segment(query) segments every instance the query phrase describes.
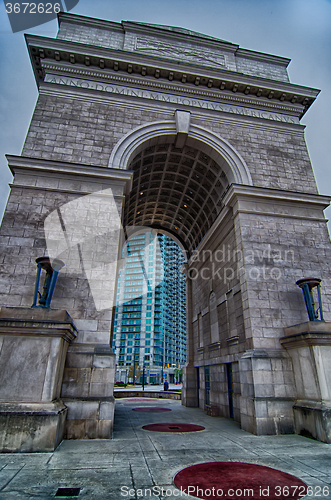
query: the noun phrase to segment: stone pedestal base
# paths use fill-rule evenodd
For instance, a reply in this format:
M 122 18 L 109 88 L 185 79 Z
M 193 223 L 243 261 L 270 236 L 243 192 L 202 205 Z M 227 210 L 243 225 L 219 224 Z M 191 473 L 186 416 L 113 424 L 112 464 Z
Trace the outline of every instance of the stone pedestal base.
M 313 402 L 310 403 L 306 401 L 302 402 L 298 401 L 293 408 L 294 412 L 295 424 L 296 432 L 305 436 L 314 438 L 325 443 L 331 443 L 331 408 L 317 408 Z
M 61 441 L 64 433 L 67 410 L 60 398 L 60 394 L 64 367 L 68 345 L 76 336 L 77 331 L 70 317 L 66 311 L 37 308 L 13 308 L 8 307 L 0 309 L 0 452 L 33 451 L 47 452 L 55 449 Z
M 298 434 L 307 434 L 323 442 L 331 443 L 331 322 L 307 322 L 284 329 L 286 336 L 280 339 L 283 346 L 289 353 L 292 359 L 297 392 L 297 400 L 293 408 L 295 419 L 295 429 Z
M 294 425 L 293 406 L 295 399 L 295 391 L 291 361 L 286 352 L 279 350 L 267 351 L 262 349 L 248 350 L 239 361 L 239 366 L 241 390 L 240 408 L 242 429 L 257 435 L 289 434 L 294 433 Z
M 114 417 L 115 403 L 115 399 L 112 397 L 101 399 L 103 398 L 85 400 L 75 399 L 65 399 L 64 402 L 68 409 L 65 437 L 67 439 L 111 439 L 112 435 Z
M 113 391 L 115 372 L 115 357 L 109 345 L 79 344 L 72 344 L 68 350 L 61 393 L 61 397 L 68 408 L 65 438 L 70 439 L 104 439 L 111 438 L 114 418 L 114 403 Z
M 16 403 L 0 403 L 0 448 L 1 452 L 53 452 L 61 442 L 64 436 L 67 409 L 61 401 L 57 401 L 52 403 Z
M 197 387 L 197 368 L 191 365 L 188 365 L 183 368 L 183 377 L 182 400 L 182 405 L 189 407 L 198 407 L 199 405 Z

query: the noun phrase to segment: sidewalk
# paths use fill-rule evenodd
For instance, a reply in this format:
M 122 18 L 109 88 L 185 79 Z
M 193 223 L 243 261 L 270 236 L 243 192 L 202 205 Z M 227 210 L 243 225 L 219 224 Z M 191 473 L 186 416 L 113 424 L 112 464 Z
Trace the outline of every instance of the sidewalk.
M 113 440 L 64 441 L 54 453 L 26 454 L 0 454 L 0 500 L 19 499 L 50 499 L 54 497 L 59 487 L 81 487 L 78 498 L 96 500 L 119 500 L 123 498 L 165 498 L 169 499 L 188 498 L 173 494 L 173 477 L 179 470 L 192 464 L 215 461 L 240 461 L 269 466 L 297 476 L 310 486 L 328 486 L 331 491 L 331 445 L 322 443 L 298 435 L 275 436 L 255 436 L 244 431 L 234 421 L 216 417 L 209 417 L 200 409 L 183 407 L 180 401 L 149 399 L 126 399 L 116 400 L 116 413 Z M 144 424 L 159 422 L 183 422 L 203 425 L 206 429 L 200 432 L 175 434 L 151 432 L 141 429 Z M 157 413 L 144 413 L 132 411 L 136 406 L 157 406 L 170 408 L 173 412 Z M 153 497 L 139 494 L 154 486 L 163 487 L 166 495 Z M 309 496 L 309 498 L 331 499 L 331 495 Z
M 135 384 L 137 385 L 132 385 L 125 387 L 114 387 L 114 392 L 119 391 L 132 391 L 136 390 L 138 391 L 142 391 L 142 385 L 140 384 Z M 162 385 L 145 385 L 144 388 L 145 391 L 159 392 L 164 390 L 164 386 Z M 176 390 L 177 391 L 182 389 L 182 384 L 169 384 L 169 385 L 168 391 L 172 391 Z

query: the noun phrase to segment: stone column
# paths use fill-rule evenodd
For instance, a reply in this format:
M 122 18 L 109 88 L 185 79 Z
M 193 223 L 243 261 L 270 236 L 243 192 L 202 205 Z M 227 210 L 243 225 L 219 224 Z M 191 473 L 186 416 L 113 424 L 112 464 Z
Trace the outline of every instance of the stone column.
M 288 352 L 292 360 L 297 391 L 297 399 L 294 406 L 295 429 L 298 434 L 306 435 L 327 443 L 331 443 L 331 322 L 310 321 L 284 329 L 285 336 L 280 339 L 281 344 Z
M 36 269 L 35 258 L 45 255 L 60 258 L 66 263 L 59 276 L 51 307 L 67 310 L 72 318 L 77 329 L 77 337 L 68 350 L 64 371 L 61 397 L 68 409 L 66 428 L 66 438 L 111 438 L 114 407 L 113 388 L 115 368 L 115 356 L 111 349 L 112 314 L 115 296 L 115 288 L 124 196 L 130 191 L 132 173 L 123 170 L 64 162 L 9 156 L 9 166 L 14 175 L 14 182 L 1 229 L 1 242 L 6 246 L 5 261 L 1 271 L 1 278 L 10 288 L 9 294 L 2 298 L 2 305 L 28 307 L 32 305 Z
M 291 358 L 278 341 L 283 335 L 283 329 L 290 324 L 301 323 L 306 315 L 305 305 L 300 291 L 295 283 L 303 274 L 303 268 L 310 268 L 309 274 L 317 274 L 323 267 L 325 279 L 330 277 L 330 268 L 324 263 L 331 258 L 331 247 L 327 231 L 323 210 L 329 203 L 329 198 L 313 194 L 304 194 L 272 189 L 233 185 L 224 198 L 224 203 L 232 208 L 237 239 L 241 241 L 242 257 L 240 272 L 240 284 L 242 293 L 246 343 L 246 351 L 240 357 L 239 361 L 241 388 L 241 422 L 242 428 L 256 434 L 278 434 L 294 432 L 293 406 L 295 402 L 297 382 L 294 378 Z M 311 239 L 314 234 L 314 245 L 308 243 Z M 330 289 L 325 285 L 325 290 L 329 295 Z

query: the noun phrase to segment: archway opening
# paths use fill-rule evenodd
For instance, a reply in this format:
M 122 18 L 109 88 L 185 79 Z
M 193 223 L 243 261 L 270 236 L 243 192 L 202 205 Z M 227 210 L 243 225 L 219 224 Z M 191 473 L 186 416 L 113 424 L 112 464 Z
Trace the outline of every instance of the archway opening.
M 170 135 L 152 139 L 142 147 L 137 148 L 126 168 L 133 171 L 132 189 L 125 202 L 123 221 L 124 228 L 128 228 L 125 252 L 126 271 L 120 270 L 117 292 L 117 306 L 114 329 L 113 342 L 117 359 L 117 381 L 123 383 L 138 382 L 161 383 L 165 381 L 176 382 L 181 380 L 181 369 L 186 360 L 183 352 L 186 348 L 186 290 L 185 277 L 180 271 L 180 265 L 188 260 L 213 224 L 223 208 L 223 198 L 230 185 L 228 177 L 230 168 L 224 158 L 218 163 L 212 150 L 194 138 L 188 138 L 184 146 L 176 148 L 176 136 Z M 159 253 L 163 258 L 162 282 L 157 283 L 157 257 L 154 262 L 155 267 L 147 265 L 146 253 L 156 255 L 156 241 L 161 247 Z M 132 279 L 134 266 L 132 258 L 146 266 L 145 278 L 147 286 L 143 288 L 141 279 Z M 164 248 L 177 246 L 176 250 L 165 265 Z M 171 279 L 169 261 L 177 259 L 176 279 Z M 124 293 L 126 279 L 129 284 L 126 289 L 131 288 L 135 296 Z M 154 245 L 153 249 L 146 250 L 148 245 Z M 159 325 L 158 314 L 163 318 Z
M 166 382 L 177 385 L 181 383 L 182 375 L 182 368 L 186 361 L 186 289 L 185 276 L 180 269 L 186 258 L 180 247 L 172 238 L 149 228 L 141 227 L 141 231 L 135 231 L 124 244 L 121 256 L 122 265 L 118 275 L 116 305 L 112 346 L 116 356 L 116 382 L 118 386 L 127 385 L 162 385 Z

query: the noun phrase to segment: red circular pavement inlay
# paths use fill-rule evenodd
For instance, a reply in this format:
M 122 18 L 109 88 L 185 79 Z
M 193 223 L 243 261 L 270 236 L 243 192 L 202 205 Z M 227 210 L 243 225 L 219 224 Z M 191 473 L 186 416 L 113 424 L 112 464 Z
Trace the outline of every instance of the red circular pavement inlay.
M 137 407 L 132 409 L 133 411 L 142 412 L 148 412 L 152 413 L 163 412 L 172 411 L 171 409 L 159 407 Z
M 176 487 L 189 495 L 202 499 L 207 499 L 238 500 L 238 498 L 253 500 L 282 500 L 297 499 L 306 495 L 307 487 L 305 483 L 294 476 L 269 467 L 249 463 L 229 462 L 213 462 L 199 464 L 185 468 L 176 474 L 174 481 Z
M 160 432 L 193 432 L 200 431 L 205 429 L 203 426 L 191 424 L 181 423 L 159 423 L 155 424 L 151 424 L 143 426 L 142 428 L 146 430 Z

